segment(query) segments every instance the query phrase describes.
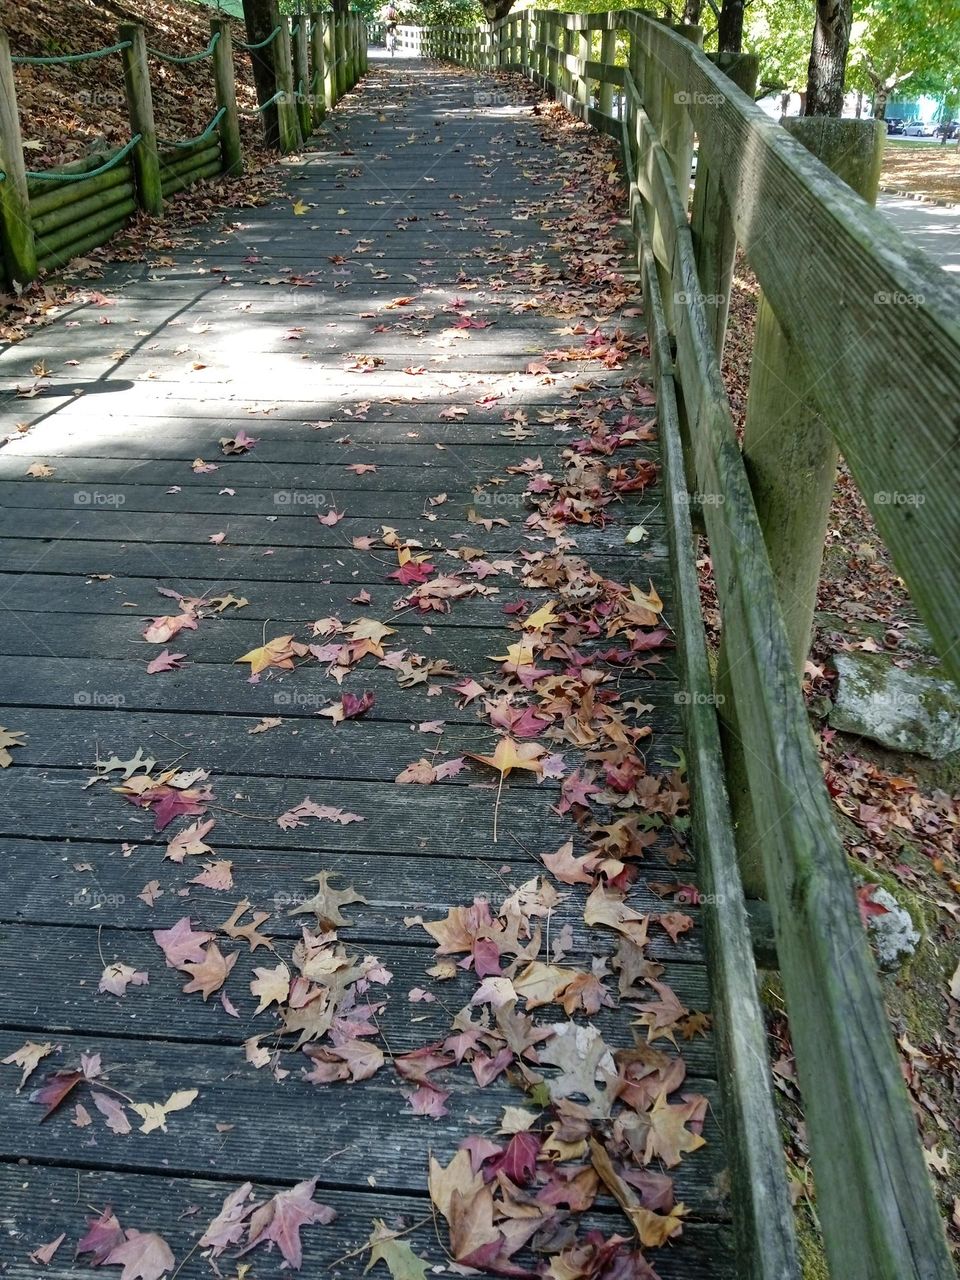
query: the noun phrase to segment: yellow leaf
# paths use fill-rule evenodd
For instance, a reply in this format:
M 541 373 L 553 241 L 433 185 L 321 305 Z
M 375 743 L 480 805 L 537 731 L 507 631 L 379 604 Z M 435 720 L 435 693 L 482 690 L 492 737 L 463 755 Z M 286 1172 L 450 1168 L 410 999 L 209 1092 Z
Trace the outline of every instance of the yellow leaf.
M 302 216 L 308 212 L 309 206 L 301 200 L 299 199 L 294 202 L 292 209 L 295 216 Z
M 554 609 L 555 601 L 550 601 L 532 614 L 523 621 L 523 630 L 529 630 L 542 631 L 545 627 L 558 621 Z
M 492 757 L 473 753 L 467 753 L 471 758 L 488 765 L 501 773 L 504 778 L 514 769 L 522 769 L 534 772 L 539 776 L 541 770 L 540 757 L 544 754 L 545 748 L 539 744 L 530 742 L 519 743 L 506 735 L 500 738 Z
M 293 639 L 292 635 L 277 637 L 258 648 L 252 650 L 235 661 L 238 663 L 249 662 L 251 667 L 251 674 L 256 674 L 272 666 L 292 671 L 294 664 L 293 659 L 294 655 L 291 645 Z

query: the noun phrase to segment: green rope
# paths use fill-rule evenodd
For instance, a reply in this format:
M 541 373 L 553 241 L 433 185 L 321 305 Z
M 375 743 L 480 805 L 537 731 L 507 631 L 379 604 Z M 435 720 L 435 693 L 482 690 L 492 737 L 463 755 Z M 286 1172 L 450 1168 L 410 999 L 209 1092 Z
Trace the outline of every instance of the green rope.
M 281 89 L 269 99 L 255 108 L 250 112 L 244 112 L 240 113 L 243 117 L 248 119 L 262 112 L 279 101 L 285 98 L 285 91 Z
M 136 133 L 125 146 L 121 148 L 107 161 L 95 169 L 86 171 L 66 173 L 55 170 L 41 171 L 27 171 L 26 177 L 31 180 L 57 182 L 71 182 L 80 181 L 97 176 L 115 167 L 127 156 L 142 139 L 142 133 Z
M 182 64 L 190 64 L 198 62 L 210 56 L 220 38 L 220 32 L 214 32 L 206 48 L 198 53 L 186 56 L 176 56 L 148 47 L 148 51 L 151 55 L 169 63 Z
M 11 60 L 14 64 L 45 65 L 52 65 L 69 64 L 102 57 L 131 47 L 131 41 L 122 41 L 113 45 L 87 53 L 72 54 L 46 57 L 36 56 L 13 56 Z
M 273 30 L 263 41 L 254 44 L 250 44 L 240 41 L 236 42 L 241 49 L 249 51 L 257 50 L 265 47 L 271 43 L 280 32 L 281 28 L 278 24 Z
M 298 21 L 297 24 L 292 28 L 291 32 L 291 36 L 295 36 L 299 33 L 301 24 Z
M 212 135 L 220 121 L 226 113 L 226 107 L 220 107 L 206 127 L 202 132 L 194 137 L 183 141 L 169 142 L 157 140 L 164 148 L 188 148 L 204 140 Z

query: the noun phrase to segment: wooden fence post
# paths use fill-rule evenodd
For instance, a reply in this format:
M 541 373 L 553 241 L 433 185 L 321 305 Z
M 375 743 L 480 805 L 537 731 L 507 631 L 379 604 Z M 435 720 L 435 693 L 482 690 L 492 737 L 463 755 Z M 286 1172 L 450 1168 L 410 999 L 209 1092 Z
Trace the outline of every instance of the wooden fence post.
M 313 126 L 318 125 L 323 119 L 326 111 L 324 97 L 325 72 L 323 19 L 319 10 L 311 10 L 309 14 L 310 26 L 310 57 L 312 72 L 310 86 Z
M 0 166 L 6 178 L 0 181 L 0 235 L 7 281 L 24 285 L 35 279 L 38 272 L 34 233 L 30 217 L 29 198 L 19 117 L 8 35 L 0 27 Z
M 339 101 L 346 91 L 345 34 L 343 16 L 335 11 L 331 14 L 333 23 L 335 54 L 335 101 Z
M 368 57 L 369 35 L 367 22 L 364 17 L 358 18 L 360 38 L 360 70 L 362 75 L 366 74 L 368 70 Z
M 142 136 L 132 153 L 132 161 L 139 208 L 154 216 L 162 215 L 163 205 L 161 174 L 149 76 L 147 47 L 144 28 L 135 24 L 122 24 L 119 29 L 120 40 L 128 44 L 122 51 L 125 87 L 131 131 Z
M 587 74 L 586 64 L 591 58 L 591 34 L 585 25 L 577 30 L 574 36 L 574 42 L 579 65 L 575 80 L 576 97 L 581 109 L 581 117 L 586 120 L 590 103 L 589 78 Z M 582 15 L 578 15 L 578 22 L 586 23 L 586 18 Z
M 295 106 L 301 135 L 305 139 L 309 137 L 312 131 L 312 111 L 310 103 L 309 38 L 308 16 L 302 12 L 295 15 L 292 38 L 293 42 L 293 76 L 295 84 Z
M 607 26 L 601 31 L 600 52 L 600 60 L 602 64 L 612 67 L 615 61 L 616 51 L 616 28 L 612 25 L 615 20 L 614 13 L 606 14 Z M 612 115 L 613 107 L 614 86 L 613 81 L 605 78 L 600 83 L 598 104 L 600 111 L 608 115 Z
M 799 682 L 808 655 L 829 511 L 836 481 L 837 445 L 813 403 L 808 376 L 768 303 L 761 297 L 753 354 L 743 446 L 744 461 L 777 588 L 779 604 Z M 875 202 L 886 132 L 882 121 L 811 117 L 785 121 L 786 128 L 813 154 L 871 204 Z M 736 830 L 742 882 L 749 898 L 765 896 L 762 847 L 764 836 L 754 815 L 748 788 L 744 746 L 732 697 L 729 670 L 738 657 L 722 645 L 718 670 L 718 687 L 728 789 Z M 796 288 L 804 289 L 805 263 L 796 263 Z
M 323 91 L 325 111 L 331 110 L 336 101 L 336 51 L 335 28 L 336 15 L 334 11 L 325 16 L 323 30 L 323 48 L 324 70 Z
M 230 176 L 239 176 L 243 171 L 243 159 L 236 96 L 231 30 L 229 22 L 214 17 L 210 22 L 211 33 L 218 36 L 212 55 L 217 106 L 225 111 L 219 126 L 223 172 Z
M 519 61 L 525 74 L 529 76 L 532 69 L 530 10 L 524 9 L 521 14 L 520 23 L 520 40 Z
M 279 32 L 275 40 L 274 57 L 275 90 L 283 95 L 277 102 L 280 148 L 283 154 L 295 151 L 300 147 L 301 141 L 295 95 L 289 18 L 282 14 L 278 18 Z
M 661 79 L 661 93 L 662 97 L 659 124 L 660 139 L 669 158 L 682 205 L 686 211 L 689 199 L 694 134 L 692 122 L 687 108 L 689 95 L 686 90 L 663 75 Z M 703 27 L 690 25 L 681 25 L 670 28 L 699 48 L 703 46 Z
M 737 243 L 727 202 L 723 194 L 721 174 L 716 167 L 711 168 L 700 151 L 698 161 L 691 215 L 691 231 L 703 304 L 718 360 L 722 358 Z M 739 88 L 752 97 L 757 83 L 759 64 L 758 55 L 722 53 L 711 57 L 717 65 Z

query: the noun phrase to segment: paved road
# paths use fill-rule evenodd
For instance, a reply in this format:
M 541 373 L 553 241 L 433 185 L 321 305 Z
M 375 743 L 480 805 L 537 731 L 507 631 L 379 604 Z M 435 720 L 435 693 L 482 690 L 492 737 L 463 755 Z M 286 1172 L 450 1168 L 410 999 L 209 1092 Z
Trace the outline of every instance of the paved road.
M 878 200 L 878 206 L 911 241 L 930 255 L 947 271 L 960 274 L 960 207 L 944 207 L 898 196 L 881 195 Z

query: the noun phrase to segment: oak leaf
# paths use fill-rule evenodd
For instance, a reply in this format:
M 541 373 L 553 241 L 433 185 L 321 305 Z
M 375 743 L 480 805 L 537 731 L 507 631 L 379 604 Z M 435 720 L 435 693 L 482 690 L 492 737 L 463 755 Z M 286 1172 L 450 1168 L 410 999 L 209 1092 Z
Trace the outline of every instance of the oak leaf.
M 366 903 L 367 900 L 360 895 L 351 887 L 341 890 L 334 889 L 329 884 L 330 872 L 324 871 L 306 879 L 318 883 L 318 890 L 314 895 L 289 911 L 289 916 L 312 911 L 316 916 L 319 924 L 325 927 L 347 926 L 351 923 L 340 911 L 341 906 L 351 903 Z
M 37 1043 L 28 1041 L 18 1049 L 14 1051 L 1 1061 L 3 1065 L 14 1065 L 20 1068 L 22 1073 L 16 1092 L 19 1093 L 41 1060 L 52 1052 L 54 1047 L 52 1042 Z
M 166 1133 L 166 1116 L 170 1113 L 185 1109 L 193 1103 L 198 1095 L 197 1088 L 173 1092 L 164 1103 L 143 1103 L 131 1102 L 130 1107 L 144 1120 L 139 1130 L 146 1135 L 158 1129 Z
M 10 731 L 0 725 L 0 768 L 7 768 L 12 762 L 12 757 L 8 748 L 18 747 L 24 745 L 22 739 L 26 736 L 24 731 Z

